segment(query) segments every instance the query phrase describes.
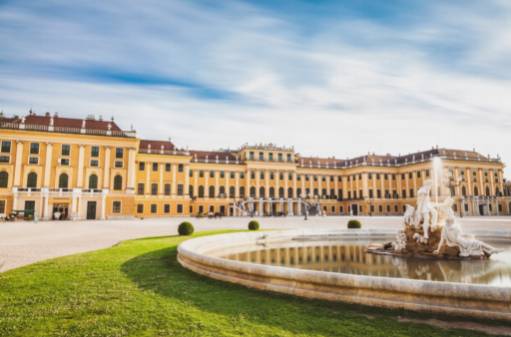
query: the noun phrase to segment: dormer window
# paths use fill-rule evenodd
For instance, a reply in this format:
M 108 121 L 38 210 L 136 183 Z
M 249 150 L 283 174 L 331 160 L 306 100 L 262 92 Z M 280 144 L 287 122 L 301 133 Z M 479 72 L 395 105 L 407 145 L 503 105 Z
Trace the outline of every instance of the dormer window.
M 273 161 L 273 154 L 271 151 L 269 154 L 269 160 L 272 161 Z
M 264 160 L 264 153 L 263 152 L 259 152 L 259 160 Z

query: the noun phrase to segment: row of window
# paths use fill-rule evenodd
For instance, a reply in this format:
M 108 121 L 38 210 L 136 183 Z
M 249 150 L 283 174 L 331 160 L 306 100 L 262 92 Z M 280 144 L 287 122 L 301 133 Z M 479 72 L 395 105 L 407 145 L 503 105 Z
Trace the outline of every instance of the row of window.
M 34 172 L 30 172 L 27 176 L 26 188 L 37 188 L 38 175 Z M 63 173 L 59 175 L 58 182 L 58 188 L 67 189 L 69 188 L 69 177 L 67 173 Z M 90 174 L 88 181 L 88 189 L 98 189 L 98 176 L 95 174 Z M 7 188 L 8 186 L 9 175 L 5 170 L 0 173 L 0 188 Z M 123 180 L 121 175 L 115 175 L 113 183 L 113 190 L 122 190 L 122 182 Z
M 284 154 L 282 153 L 277 153 L 276 159 L 273 152 L 269 152 L 268 155 L 268 161 L 272 161 L 276 160 L 282 162 L 284 161 Z M 255 160 L 255 152 L 251 151 L 250 151 L 248 156 L 249 160 Z M 258 155 L 258 160 L 262 160 L 261 161 L 265 160 L 265 157 L 264 152 L 259 152 Z M 286 158 L 287 162 L 291 162 L 293 161 L 292 156 L 292 154 L 288 153 L 287 155 L 286 153 Z
M 150 204 L 150 214 L 154 214 L 158 213 L 158 205 L 156 204 Z M 163 213 L 167 214 L 170 213 L 171 208 L 170 204 L 164 204 L 163 207 Z M 137 204 L 137 213 L 142 214 L 140 213 L 144 213 L 144 204 Z M 179 203 L 176 207 L 176 211 L 179 215 L 183 213 L 183 205 Z

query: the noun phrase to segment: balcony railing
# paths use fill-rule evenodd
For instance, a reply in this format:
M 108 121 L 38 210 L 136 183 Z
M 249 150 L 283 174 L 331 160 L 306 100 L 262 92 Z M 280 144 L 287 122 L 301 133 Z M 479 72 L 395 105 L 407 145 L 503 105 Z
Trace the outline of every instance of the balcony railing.
M 136 138 L 136 132 L 131 130 L 127 131 L 123 130 L 112 130 L 90 129 L 85 128 L 63 127 L 54 126 L 37 124 L 25 124 L 17 122 L 7 122 L 3 121 L 5 122 L 0 122 L 0 128 L 5 129 L 28 130 L 36 131 L 53 132 L 59 133 L 82 134 L 93 135 L 108 136 L 119 137 Z

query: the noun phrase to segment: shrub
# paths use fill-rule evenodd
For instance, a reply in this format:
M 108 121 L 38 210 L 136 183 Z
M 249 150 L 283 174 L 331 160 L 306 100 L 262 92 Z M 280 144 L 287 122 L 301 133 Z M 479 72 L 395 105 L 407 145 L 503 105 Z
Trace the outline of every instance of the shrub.
M 362 226 L 361 222 L 358 220 L 352 219 L 350 220 L 349 220 L 347 224 L 347 228 L 352 229 L 360 229 Z
M 259 229 L 260 226 L 258 221 L 254 220 L 253 220 L 248 223 L 248 229 L 254 231 L 260 230 Z
M 185 235 L 189 235 L 193 234 L 194 230 L 194 229 L 193 225 L 189 222 L 185 222 L 187 221 L 183 222 L 179 225 L 178 230 L 179 235 L 183 236 Z

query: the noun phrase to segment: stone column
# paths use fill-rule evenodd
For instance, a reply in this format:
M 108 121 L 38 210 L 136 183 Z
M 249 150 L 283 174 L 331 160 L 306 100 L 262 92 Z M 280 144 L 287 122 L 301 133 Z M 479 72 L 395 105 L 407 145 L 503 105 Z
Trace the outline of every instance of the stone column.
M 47 143 L 46 150 L 45 165 L 44 174 L 43 187 L 49 188 L 50 184 L 52 169 L 51 165 L 52 163 L 53 146 L 51 143 Z
M 302 192 L 300 196 L 302 198 L 306 197 L 305 182 L 305 175 L 302 175 L 301 178 L 301 186 Z
M 240 174 L 239 172 L 235 172 L 235 197 L 236 199 L 240 198 Z
M 185 168 L 185 179 L 184 194 L 185 196 L 189 196 L 190 192 L 189 188 L 190 182 L 190 170 L 189 165 L 186 165 Z
M 172 171 L 172 175 L 171 192 L 172 196 L 175 196 L 177 193 L 177 164 L 173 164 L 171 167 Z
M 135 167 L 136 149 L 132 148 L 130 148 L 128 154 L 128 171 L 127 188 L 127 192 L 130 193 L 134 193 L 135 176 L 136 170 L 135 172 Z
M 293 216 L 293 204 L 292 199 L 289 198 L 287 199 L 288 203 L 287 215 L 292 216 Z
M 85 149 L 84 145 L 79 145 L 79 152 L 78 163 L 77 182 L 77 187 L 79 188 L 83 188 L 84 186 L 84 179 L 83 175 L 84 171 L 84 155 Z
M 214 197 L 220 196 L 219 195 L 219 190 L 220 184 L 219 180 L 220 172 L 221 171 L 217 170 L 215 172 L 215 187 L 214 189 L 215 193 Z
M 164 163 L 159 163 L 158 168 L 159 177 L 158 192 L 159 195 L 163 195 L 164 193 L 164 178 L 163 180 L 164 172 Z
M 152 163 L 147 162 L 146 165 L 146 171 L 145 169 L 146 176 L 144 190 L 144 194 L 149 195 L 147 194 L 151 194 L 150 174 L 150 170 L 152 170 L 152 165 L 149 165 Z
M 43 219 L 46 220 L 50 220 L 51 218 L 51 212 L 49 202 L 49 191 L 48 187 L 43 187 L 45 188 L 42 188 L 41 192 L 44 198 L 43 213 Z
M 209 171 L 205 171 L 205 183 L 204 196 L 205 198 L 209 198 L 209 176 L 210 172 Z
M 106 218 L 106 197 L 108 193 L 107 189 L 102 191 L 101 206 L 101 213 L 100 218 L 101 220 L 105 220 Z
M 265 177 L 265 196 L 264 196 L 267 200 L 270 197 L 269 192 L 269 186 L 270 188 L 269 180 L 270 172 L 267 170 L 264 171 Z
M 23 142 L 18 140 L 17 142 L 16 140 L 16 156 L 15 161 L 14 182 L 14 187 L 21 187 L 22 181 L 22 171 L 23 151 Z
M 363 173 L 362 176 L 362 180 L 363 198 L 367 198 L 369 194 L 368 191 L 368 175 L 367 173 Z
M 297 194 L 297 173 L 295 172 L 293 172 L 292 180 L 293 188 L 293 195 L 296 200 L 299 196 Z
M 104 190 L 109 188 L 110 176 L 110 166 L 111 160 L 110 151 L 111 153 L 110 147 L 105 147 L 104 163 L 103 186 Z
M 287 172 L 285 172 L 284 181 L 284 198 L 288 199 L 289 197 L 288 191 L 289 185 L 289 173 Z
M 245 174 L 246 174 L 245 179 L 245 186 L 246 192 L 245 190 L 246 196 L 247 197 L 251 197 L 250 193 L 251 183 L 251 176 L 250 178 L 251 173 L 248 169 Z
M 193 189 L 194 187 L 194 191 L 193 195 L 196 197 L 198 197 L 198 190 L 199 186 L 198 181 L 198 177 L 199 173 L 198 170 L 194 170 L 193 172 L 194 178 L 194 184 Z
M 255 192 L 256 198 L 264 197 L 265 196 L 260 196 L 259 190 L 260 186 L 260 171 L 256 170 L 255 172 L 256 176 L 256 194 Z

